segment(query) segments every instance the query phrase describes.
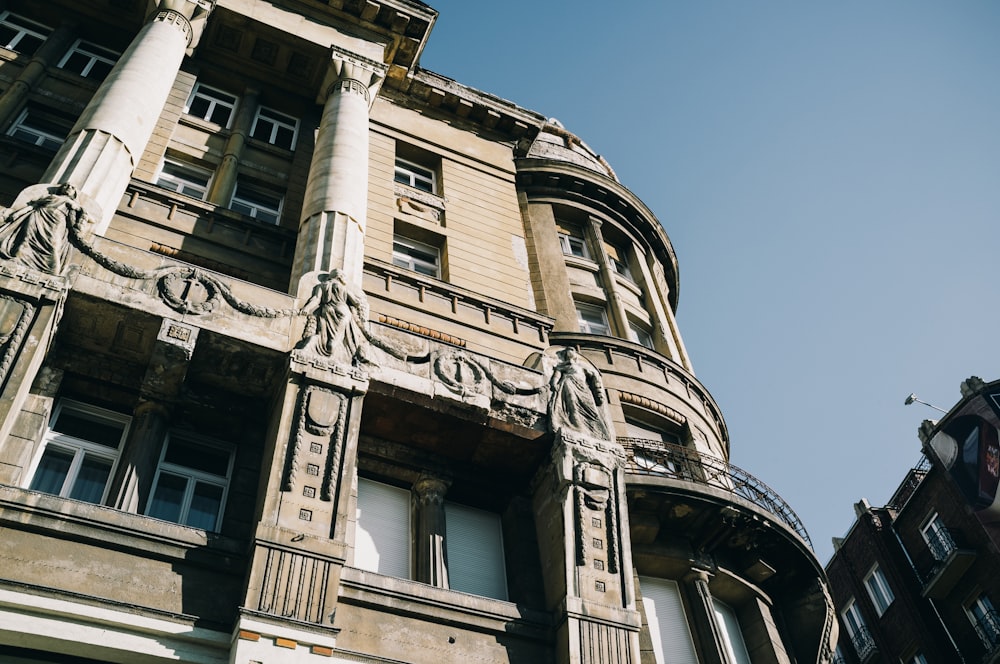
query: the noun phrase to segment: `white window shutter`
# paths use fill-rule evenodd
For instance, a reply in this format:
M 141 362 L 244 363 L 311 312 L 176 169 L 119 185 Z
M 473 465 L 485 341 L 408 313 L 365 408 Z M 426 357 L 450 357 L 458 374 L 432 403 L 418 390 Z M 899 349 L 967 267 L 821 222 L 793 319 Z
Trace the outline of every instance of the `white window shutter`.
M 358 478 L 357 520 L 354 565 L 361 569 L 401 578 L 410 578 L 410 492 L 403 489 L 365 479 Z
M 449 584 L 451 589 L 502 600 L 508 599 L 501 527 L 499 515 L 453 503 L 445 502 L 446 530 L 446 549 Z
M 648 577 L 639 577 L 643 605 L 650 633 L 657 664 L 698 664 L 692 637 L 685 614 L 678 584 L 674 581 Z

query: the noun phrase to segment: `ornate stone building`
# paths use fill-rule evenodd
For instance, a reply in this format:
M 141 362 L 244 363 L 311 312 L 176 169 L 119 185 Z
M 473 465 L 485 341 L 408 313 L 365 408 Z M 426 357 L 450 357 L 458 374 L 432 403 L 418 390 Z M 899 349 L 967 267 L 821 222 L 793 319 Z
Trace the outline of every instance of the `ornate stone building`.
M 6 0 L 0 16 L 0 387 L 0 659 L 16 662 L 707 662 L 825 662 L 831 657 L 837 627 L 822 568 L 796 515 L 769 487 L 728 463 L 729 440 L 721 412 L 694 375 L 675 321 L 679 276 L 671 242 L 653 213 L 618 180 L 608 164 L 557 122 L 417 66 L 438 13 L 417 0 Z

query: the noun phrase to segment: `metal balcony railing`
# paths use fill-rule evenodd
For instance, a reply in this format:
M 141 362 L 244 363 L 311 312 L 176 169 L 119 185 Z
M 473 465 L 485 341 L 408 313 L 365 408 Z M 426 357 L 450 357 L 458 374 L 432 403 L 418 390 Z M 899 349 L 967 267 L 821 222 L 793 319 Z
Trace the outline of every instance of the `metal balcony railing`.
M 991 654 L 1000 649 L 1000 615 L 995 611 L 989 611 L 981 616 L 977 616 L 974 628 L 988 654 Z
M 627 471 L 631 473 L 667 477 L 701 484 L 724 490 L 747 500 L 775 516 L 793 530 L 812 548 L 812 543 L 801 521 L 788 504 L 772 489 L 748 472 L 717 457 L 700 453 L 691 448 L 655 440 L 632 438 L 619 438 L 618 442 L 625 448 L 627 459 Z
M 951 531 L 947 529 L 940 528 L 932 531 L 928 530 L 925 534 L 930 552 L 934 559 L 939 562 L 946 561 L 951 554 L 958 549 Z
M 867 627 L 859 627 L 850 632 L 850 639 L 860 662 L 866 662 L 870 657 L 876 653 L 878 649 L 872 636 Z

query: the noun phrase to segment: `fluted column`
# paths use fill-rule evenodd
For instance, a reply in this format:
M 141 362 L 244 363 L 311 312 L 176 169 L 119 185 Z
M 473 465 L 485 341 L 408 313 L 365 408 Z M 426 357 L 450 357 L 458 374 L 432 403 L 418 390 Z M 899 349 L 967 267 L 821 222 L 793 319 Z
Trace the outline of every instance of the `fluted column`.
M 445 556 L 446 517 L 444 507 L 444 498 L 450 483 L 437 477 L 425 476 L 419 478 L 412 488 L 415 515 L 416 545 L 415 568 L 417 581 L 444 588 L 448 588 L 448 577 Z
M 168 97 L 187 48 L 193 45 L 195 34 L 193 20 L 203 20 L 214 6 L 214 0 L 160 0 L 157 10 L 132 42 L 93 97 L 43 177 L 43 182 L 70 183 L 76 187 L 95 222 L 95 233 L 104 234 L 135 168 L 145 149 Z
M 614 270 L 611 266 L 611 262 L 606 250 L 602 230 L 601 231 L 602 221 L 592 216 L 587 227 L 588 240 L 592 246 L 592 253 L 598 264 L 600 275 L 608 302 L 613 329 L 620 337 L 630 339 L 630 327 L 625 307 L 619 294 Z
M 219 206 L 228 206 L 235 190 L 238 172 L 239 161 L 245 148 L 252 126 L 259 99 L 259 91 L 248 87 L 242 96 L 237 113 L 231 128 L 230 136 L 225 145 L 223 157 L 219 166 L 216 170 L 209 190 L 206 197 L 206 201 Z
M 157 401 L 141 401 L 133 412 L 133 417 L 128 437 L 116 471 L 111 502 L 111 506 L 127 512 L 138 513 L 143 511 L 148 500 L 161 450 L 169 425 L 169 411 L 166 405 Z
M 291 294 L 305 292 L 314 285 L 311 276 L 337 268 L 343 271 L 347 282 L 360 287 L 362 274 L 368 186 L 369 110 L 384 77 L 385 65 L 333 48 L 325 87 L 324 109 L 316 140 L 306 188 L 290 286 Z
M 717 620 L 709 586 L 710 575 L 706 570 L 694 568 L 684 580 L 687 587 L 694 620 L 693 625 L 694 629 L 698 634 L 702 645 L 701 652 L 702 660 L 707 664 L 731 664 L 722 647 L 725 640 L 722 629 Z
M 17 77 L 0 96 L 0 127 L 6 127 L 24 107 L 29 93 L 42 79 L 50 66 L 54 66 L 59 57 L 67 51 L 75 35 L 75 23 L 67 20 L 49 35 Z

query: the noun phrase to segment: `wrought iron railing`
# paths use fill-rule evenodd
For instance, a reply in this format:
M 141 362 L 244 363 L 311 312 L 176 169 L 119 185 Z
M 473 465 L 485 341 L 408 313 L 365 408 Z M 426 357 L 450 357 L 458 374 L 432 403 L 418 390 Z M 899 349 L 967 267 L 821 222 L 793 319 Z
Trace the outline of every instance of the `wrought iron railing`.
M 652 440 L 633 438 L 619 438 L 618 442 L 625 448 L 627 456 L 627 470 L 631 473 L 666 477 L 703 484 L 732 493 L 768 511 L 792 529 L 812 548 L 812 543 L 801 521 L 788 504 L 772 489 L 748 472 L 717 457 L 700 453 L 689 447 Z
M 946 561 L 952 552 L 958 548 L 954 538 L 949 529 L 940 528 L 933 530 L 929 530 L 924 533 L 927 541 L 928 547 L 934 559 L 939 562 Z
M 991 654 L 1000 649 L 1000 615 L 995 610 L 976 617 L 975 630 L 988 654 Z
M 877 646 L 872 636 L 867 627 L 858 627 L 849 633 L 850 639 L 860 662 L 866 662 L 871 656 L 877 652 Z

